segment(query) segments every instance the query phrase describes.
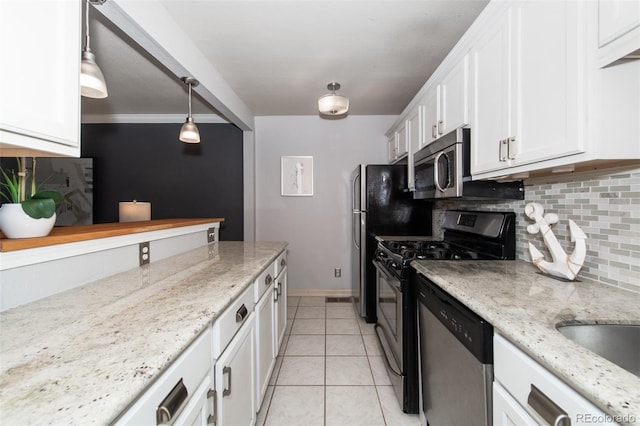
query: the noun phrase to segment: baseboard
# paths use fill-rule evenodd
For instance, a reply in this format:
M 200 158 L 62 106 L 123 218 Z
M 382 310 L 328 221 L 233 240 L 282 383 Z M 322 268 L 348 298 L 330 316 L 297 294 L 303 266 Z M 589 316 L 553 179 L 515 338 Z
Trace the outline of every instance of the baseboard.
M 353 293 L 351 289 L 301 289 L 287 288 L 288 296 L 297 297 L 319 297 L 351 297 Z

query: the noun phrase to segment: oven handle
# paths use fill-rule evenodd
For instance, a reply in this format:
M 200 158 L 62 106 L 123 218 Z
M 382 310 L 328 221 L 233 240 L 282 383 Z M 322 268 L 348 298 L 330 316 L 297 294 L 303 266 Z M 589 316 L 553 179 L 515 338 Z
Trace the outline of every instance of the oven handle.
M 384 277 L 388 282 L 396 279 L 390 275 L 379 261 L 374 260 L 373 263 L 376 268 Z M 400 286 L 393 286 L 397 291 L 401 291 L 401 290 Z
M 380 335 L 379 336 L 378 329 L 382 327 L 377 323 L 376 323 L 374 327 L 375 335 L 376 335 L 380 351 L 383 355 L 382 358 L 390 372 L 399 377 L 402 377 L 402 374 L 396 371 L 390 363 L 386 352 L 383 346 Z

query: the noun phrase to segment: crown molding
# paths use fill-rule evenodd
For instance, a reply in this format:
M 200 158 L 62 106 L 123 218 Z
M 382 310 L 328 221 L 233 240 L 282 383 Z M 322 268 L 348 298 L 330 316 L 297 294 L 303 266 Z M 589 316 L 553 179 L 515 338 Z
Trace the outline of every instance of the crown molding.
M 186 114 L 117 114 L 97 115 L 82 115 L 81 124 L 135 124 L 182 123 L 185 121 Z M 230 122 L 219 116 L 214 114 L 192 114 L 196 123 L 228 124 Z

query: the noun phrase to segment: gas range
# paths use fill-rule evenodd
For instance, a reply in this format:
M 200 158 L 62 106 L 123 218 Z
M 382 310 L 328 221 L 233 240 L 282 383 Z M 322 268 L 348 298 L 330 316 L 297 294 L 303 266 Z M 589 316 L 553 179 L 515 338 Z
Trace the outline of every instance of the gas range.
M 515 213 L 511 212 L 505 213 L 449 210 L 444 213 L 442 224 L 444 231 L 443 241 L 420 238 L 411 239 L 406 237 L 379 237 L 373 263 L 376 269 L 377 299 L 377 315 L 378 321 L 375 327 L 376 334 L 383 349 L 388 375 L 403 411 L 410 413 L 417 413 L 419 404 L 417 305 L 418 296 L 416 279 L 416 274 L 411 274 L 410 262 L 414 260 L 423 260 L 427 261 L 475 259 L 482 260 L 515 259 Z
M 496 260 L 515 259 L 515 214 L 511 212 L 479 212 L 450 210 L 445 212 L 442 227 L 444 231 L 444 240 L 381 239 L 378 243 L 375 255 L 376 260 L 384 265 L 389 272 L 402 279 L 407 278 L 409 263 L 414 260 Z
M 473 259 L 492 259 L 493 257 L 469 248 L 461 247 L 446 241 L 413 241 L 409 240 L 395 241 L 390 241 L 384 240 L 379 242 L 376 252 L 376 258 L 383 263 L 390 269 L 399 272 L 409 265 L 412 260 L 450 260 Z

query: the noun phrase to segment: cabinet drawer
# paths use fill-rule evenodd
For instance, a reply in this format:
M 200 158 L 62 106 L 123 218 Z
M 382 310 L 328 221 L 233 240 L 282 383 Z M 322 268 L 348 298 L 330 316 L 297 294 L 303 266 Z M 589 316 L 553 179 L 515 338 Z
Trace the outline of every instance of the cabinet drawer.
M 213 358 L 217 359 L 239 329 L 253 311 L 254 307 L 254 293 L 253 286 L 249 286 L 219 317 L 215 319 L 212 327 L 213 333 Z
M 255 302 L 257 303 L 266 290 L 270 288 L 273 284 L 276 276 L 276 261 L 274 261 L 264 270 L 261 273 L 254 283 Z
M 195 340 L 169 367 L 148 390 L 135 402 L 133 406 L 118 419 L 116 424 L 120 425 L 125 424 L 156 424 L 156 415 L 157 409 L 181 382 L 184 387 L 182 394 L 186 391 L 186 396 L 181 404 L 176 404 L 176 408 L 172 416 L 173 420 L 182 412 L 192 396 L 209 373 L 211 364 L 211 332 L 209 328 Z M 183 399 L 179 397 L 175 400 Z
M 281 274 L 284 269 L 286 268 L 288 260 L 287 257 L 287 252 L 285 249 L 278 257 L 274 263 L 275 267 L 275 275 L 276 277 Z
M 540 424 L 546 424 L 544 420 L 528 402 L 530 393 L 534 392 L 532 386 L 536 388 L 544 395 L 543 399 L 551 400 L 570 417 L 572 425 L 588 424 L 590 419 L 596 418 L 610 420 L 612 416 L 607 416 L 593 404 L 505 339 L 497 334 L 494 337 L 494 371 L 495 381 L 499 382 L 526 412 Z M 609 421 L 601 424 L 616 424 Z

